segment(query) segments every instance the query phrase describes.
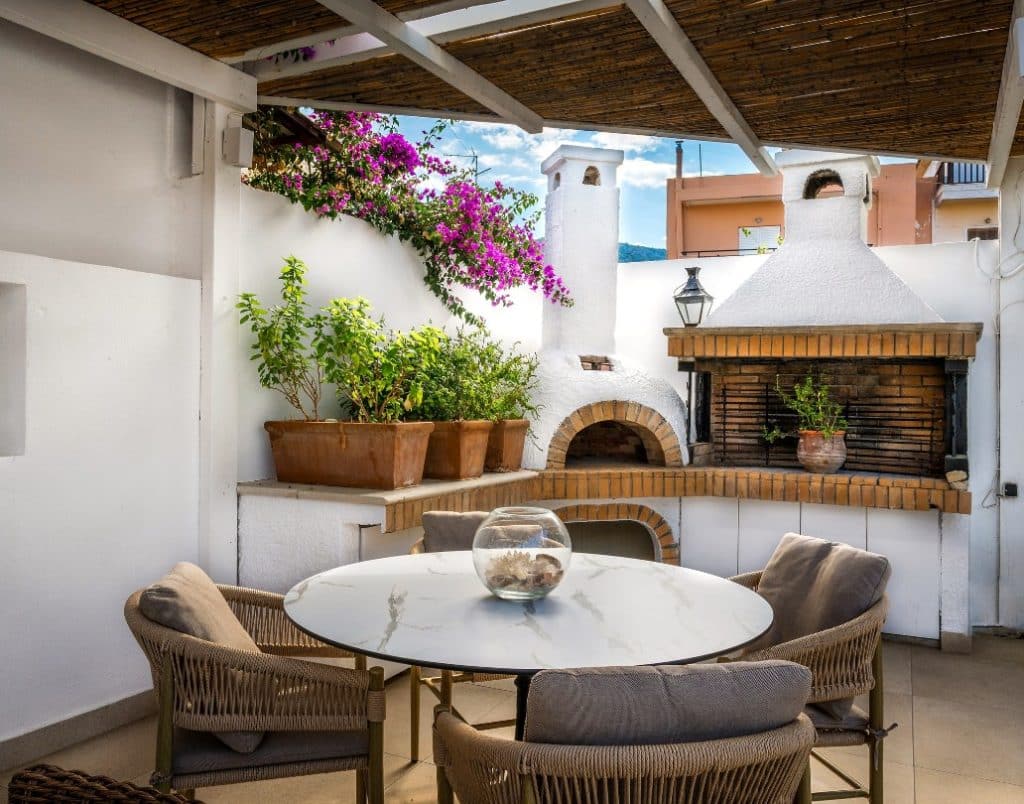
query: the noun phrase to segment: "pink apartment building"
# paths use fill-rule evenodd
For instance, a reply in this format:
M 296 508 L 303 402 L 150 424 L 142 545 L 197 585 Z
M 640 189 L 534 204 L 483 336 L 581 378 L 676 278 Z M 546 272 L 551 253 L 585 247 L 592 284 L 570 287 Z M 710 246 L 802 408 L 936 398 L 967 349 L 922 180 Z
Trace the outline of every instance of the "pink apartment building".
M 922 160 L 915 163 L 883 165 L 879 176 L 871 182 L 872 202 L 868 217 L 867 242 L 872 246 L 921 244 L 998 238 L 997 191 L 986 189 L 985 165 Z M 667 258 L 743 254 L 774 249 L 785 234 L 781 177 L 758 174 L 682 177 L 677 158 L 677 177 L 667 181 Z

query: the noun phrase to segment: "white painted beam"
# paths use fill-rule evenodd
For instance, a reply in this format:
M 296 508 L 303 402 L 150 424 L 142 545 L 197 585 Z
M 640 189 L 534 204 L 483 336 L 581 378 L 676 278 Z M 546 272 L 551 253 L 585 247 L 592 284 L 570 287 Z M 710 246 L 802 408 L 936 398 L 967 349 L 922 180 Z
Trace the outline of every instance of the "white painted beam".
M 540 132 L 543 126 L 540 116 L 423 35 L 383 9 L 371 0 L 318 0 L 322 5 L 343 16 L 373 35 L 405 57 L 507 120 L 532 133 Z
M 718 81 L 691 41 L 661 0 L 626 0 L 626 4 L 705 105 L 734 141 L 739 145 L 762 174 L 775 175 L 779 171 L 773 160 Z
M 251 76 L 156 34 L 81 0 L 0 0 L 0 17 L 150 77 L 240 111 L 253 111 L 256 107 L 256 80 Z
M 286 51 L 321 44 L 325 42 L 358 34 L 361 30 L 350 24 L 344 24 L 337 27 L 253 48 L 237 56 L 223 59 L 225 63 L 234 64 L 250 61 L 258 61 Z M 434 4 L 400 12 L 396 15 L 401 21 L 410 22 L 482 5 L 497 3 L 501 0 L 446 0 Z
M 436 15 L 408 22 L 408 27 L 438 44 L 498 34 L 622 5 L 616 0 L 502 0 L 488 4 Z M 350 27 L 343 30 L 349 35 L 335 37 L 334 43 L 319 48 L 316 56 L 306 61 L 276 64 L 261 60 L 247 64 L 247 71 L 262 81 L 307 74 L 391 54 L 394 50 L 372 35 Z M 321 43 L 333 37 L 320 36 L 316 39 Z M 279 52 L 297 47 L 293 45 L 273 52 Z
M 501 124 L 506 122 L 492 115 L 465 113 L 456 113 L 444 110 L 426 108 L 406 107 L 372 104 L 315 100 L 283 96 L 268 96 L 260 95 L 257 102 L 262 106 L 299 107 L 308 107 L 320 110 L 333 111 L 350 111 L 442 119 L 448 119 Z
M 987 184 L 990 189 L 996 189 L 1000 187 L 1015 138 L 1024 102 L 1024 19 L 1024 0 L 1016 0 L 1004 58 L 1001 81 L 993 124 L 988 156 L 988 169 Z

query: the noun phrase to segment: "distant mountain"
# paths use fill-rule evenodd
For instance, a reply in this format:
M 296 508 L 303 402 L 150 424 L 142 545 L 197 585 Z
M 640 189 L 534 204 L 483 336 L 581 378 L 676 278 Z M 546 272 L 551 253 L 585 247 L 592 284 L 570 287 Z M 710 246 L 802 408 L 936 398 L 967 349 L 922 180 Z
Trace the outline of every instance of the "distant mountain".
M 651 261 L 658 261 L 666 259 L 666 249 L 625 243 L 618 243 L 618 259 L 619 263 Z M 542 247 L 544 242 L 543 238 L 537 238 Z
M 618 258 L 620 263 L 648 261 L 658 261 L 666 259 L 666 249 L 625 243 L 618 243 Z

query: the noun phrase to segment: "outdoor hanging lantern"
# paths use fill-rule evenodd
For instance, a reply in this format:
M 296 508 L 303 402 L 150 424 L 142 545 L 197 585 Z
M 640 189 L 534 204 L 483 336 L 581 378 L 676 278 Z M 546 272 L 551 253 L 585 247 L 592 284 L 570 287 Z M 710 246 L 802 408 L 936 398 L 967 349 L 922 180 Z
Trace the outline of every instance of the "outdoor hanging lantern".
M 698 326 L 703 320 L 705 315 L 709 312 L 714 300 L 712 296 L 702 287 L 697 276 L 700 270 L 699 266 L 686 267 L 688 276 L 685 284 L 674 290 L 674 300 L 685 327 Z

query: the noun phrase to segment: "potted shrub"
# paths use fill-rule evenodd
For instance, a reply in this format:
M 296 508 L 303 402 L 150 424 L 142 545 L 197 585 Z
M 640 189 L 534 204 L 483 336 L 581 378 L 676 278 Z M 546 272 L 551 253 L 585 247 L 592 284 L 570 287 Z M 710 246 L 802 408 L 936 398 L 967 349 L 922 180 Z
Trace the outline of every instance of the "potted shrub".
M 489 435 L 493 427 L 487 379 L 494 369 L 487 364 L 488 342 L 486 332 L 478 327 L 470 330 L 459 329 L 454 336 L 445 335 L 442 339 L 439 358 L 424 372 L 422 404 L 414 411 L 414 418 L 433 421 L 434 428 L 429 437 L 424 476 L 439 479 L 464 479 L 478 477 L 483 473 Z
M 839 470 L 846 460 L 845 429 L 848 423 L 842 414 L 842 406 L 832 398 L 828 384 L 808 374 L 805 378 L 794 385 L 791 393 L 783 390 L 777 376 L 776 390 L 785 405 L 797 415 L 797 459 L 807 471 L 818 473 L 833 473 Z M 776 425 L 770 430 L 766 429 L 764 435 L 769 444 L 794 433 L 784 431 Z
M 262 386 L 279 391 L 302 416 L 302 420 L 266 421 L 278 479 L 286 482 L 391 489 L 420 483 L 431 424 L 399 422 L 402 414 L 416 407 L 422 396 L 421 374 L 437 358 L 442 332 L 428 326 L 409 333 L 391 332 L 369 315 L 369 304 L 363 299 L 336 299 L 316 315 L 309 315 L 305 287 L 305 264 L 290 256 L 281 272 L 282 304 L 265 309 L 254 294 L 242 294 L 238 303 L 242 324 L 248 324 L 255 337 L 252 350 Z M 338 397 L 352 420 L 321 419 L 319 410 L 324 382 L 336 384 Z
M 490 472 L 506 472 L 521 469 L 525 442 L 530 426 L 527 416 L 533 416 L 538 409 L 532 402 L 532 393 L 537 385 L 538 360 L 536 356 L 520 353 L 514 347 L 507 352 L 496 342 L 492 342 L 491 348 L 497 351 L 494 373 L 489 380 L 494 425 L 489 437 L 485 462 L 485 469 Z

